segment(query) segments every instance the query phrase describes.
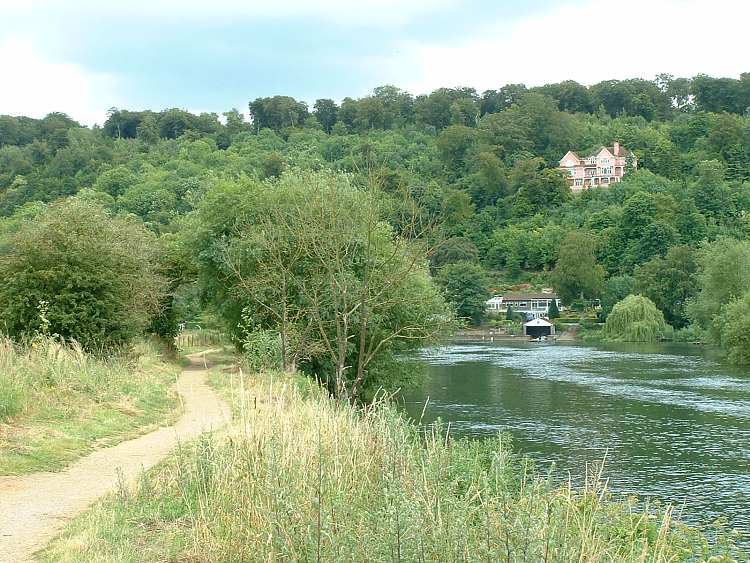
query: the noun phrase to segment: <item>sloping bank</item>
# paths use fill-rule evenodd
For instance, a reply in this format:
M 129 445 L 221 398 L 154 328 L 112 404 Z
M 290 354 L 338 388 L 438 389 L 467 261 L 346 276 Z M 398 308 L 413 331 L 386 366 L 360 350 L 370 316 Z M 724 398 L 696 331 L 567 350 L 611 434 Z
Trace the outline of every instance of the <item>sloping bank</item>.
M 176 363 L 167 361 L 153 343 L 139 342 L 131 353 L 104 358 L 88 354 L 76 345 L 63 345 L 55 340 L 40 338 L 26 345 L 18 345 L 0 336 L 0 476 L 26 474 L 39 471 L 57 471 L 94 450 L 116 444 L 172 422 L 179 416 L 180 407 L 173 385 L 181 369 Z
M 705 536 L 674 521 L 670 510 L 644 515 L 626 502 L 616 502 L 595 485 L 581 492 L 554 485 L 534 471 L 501 440 L 477 441 L 451 440 L 440 430 L 425 436 L 386 405 L 358 410 L 329 399 L 307 382 L 279 374 L 245 377 L 215 371 L 212 378 L 234 402 L 236 427 L 228 435 L 204 438 L 176 453 L 167 463 L 143 477 L 135 487 L 123 489 L 77 520 L 41 557 L 46 561 L 157 561 L 176 560 L 207 561 L 695 561 L 718 555 L 728 561 L 733 549 L 722 537 L 709 548 Z

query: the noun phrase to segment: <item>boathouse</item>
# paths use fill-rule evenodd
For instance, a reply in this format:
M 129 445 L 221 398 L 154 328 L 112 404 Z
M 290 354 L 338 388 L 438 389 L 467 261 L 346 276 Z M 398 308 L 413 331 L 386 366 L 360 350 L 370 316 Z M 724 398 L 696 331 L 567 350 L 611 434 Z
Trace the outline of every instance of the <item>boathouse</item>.
M 555 334 L 555 329 L 554 324 L 543 318 L 536 318 L 523 324 L 523 335 L 534 338 L 547 337 Z

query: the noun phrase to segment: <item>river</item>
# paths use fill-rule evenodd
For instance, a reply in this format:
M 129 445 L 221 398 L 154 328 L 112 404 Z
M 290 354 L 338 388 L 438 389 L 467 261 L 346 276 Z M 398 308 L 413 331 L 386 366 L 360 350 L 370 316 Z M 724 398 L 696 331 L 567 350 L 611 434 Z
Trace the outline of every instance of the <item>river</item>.
M 602 346 L 514 342 L 510 343 L 461 343 L 423 350 L 415 359 L 426 365 L 427 375 L 422 385 L 404 394 L 404 407 L 410 418 L 427 425 L 439 418 L 450 425 L 452 435 L 479 437 L 509 432 L 516 447 L 546 469 L 554 462 L 558 475 L 581 479 L 587 463 L 602 461 L 606 454 L 605 474 L 610 491 L 673 503 L 687 523 L 706 524 L 720 516 L 727 517 L 731 526 L 743 532 L 745 543 L 750 533 L 750 373 L 735 370 L 712 359 L 706 351 L 691 345 L 622 345 Z

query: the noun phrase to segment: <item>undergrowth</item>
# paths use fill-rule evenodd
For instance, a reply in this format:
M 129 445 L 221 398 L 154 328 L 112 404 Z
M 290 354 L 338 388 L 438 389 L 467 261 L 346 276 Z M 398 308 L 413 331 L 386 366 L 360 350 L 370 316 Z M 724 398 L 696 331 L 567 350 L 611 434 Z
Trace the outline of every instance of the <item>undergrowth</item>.
M 548 476 L 537 474 L 526 459 L 515 454 L 505 437 L 481 441 L 453 440 L 442 427 L 422 432 L 385 403 L 359 409 L 332 400 L 313 384 L 280 373 L 247 378 L 215 371 L 212 379 L 224 382 L 224 393 L 234 401 L 236 417 L 233 429 L 227 435 L 208 435 L 181 449 L 159 468 L 144 475 L 135 486 L 126 486 L 77 520 L 41 557 L 47 561 L 514 561 L 694 561 L 716 556 L 715 561 L 729 561 L 736 553 L 731 536 L 720 533 L 711 544 L 702 533 L 676 522 L 671 509 L 657 511 L 609 496 L 598 474 L 591 475 L 582 491 L 557 484 Z

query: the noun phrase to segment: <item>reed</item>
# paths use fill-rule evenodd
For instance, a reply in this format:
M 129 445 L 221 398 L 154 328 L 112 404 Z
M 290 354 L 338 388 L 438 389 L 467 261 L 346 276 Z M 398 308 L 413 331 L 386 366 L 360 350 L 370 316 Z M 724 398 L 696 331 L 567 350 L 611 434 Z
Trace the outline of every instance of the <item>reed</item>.
M 383 400 L 361 410 L 332 400 L 315 386 L 282 374 L 247 377 L 240 372 L 225 389 L 235 405 L 235 426 L 225 435 L 206 435 L 196 443 L 180 449 L 166 464 L 80 518 L 42 557 L 49 561 L 151 561 L 174 560 L 217 561 L 621 561 L 679 561 L 734 554 L 733 542 L 723 536 L 710 545 L 705 536 L 678 523 L 671 509 L 658 511 L 636 504 L 634 499 L 616 500 L 605 490 L 600 469 L 593 471 L 581 490 L 555 482 L 551 475 L 538 474 L 529 461 L 514 453 L 506 437 L 478 441 L 452 440 L 447 428 L 435 427 L 425 433 L 406 421 Z

